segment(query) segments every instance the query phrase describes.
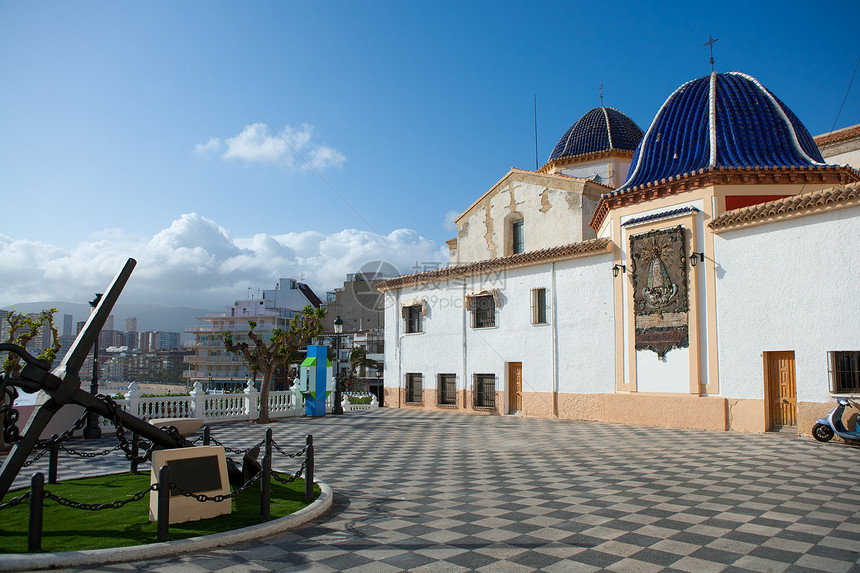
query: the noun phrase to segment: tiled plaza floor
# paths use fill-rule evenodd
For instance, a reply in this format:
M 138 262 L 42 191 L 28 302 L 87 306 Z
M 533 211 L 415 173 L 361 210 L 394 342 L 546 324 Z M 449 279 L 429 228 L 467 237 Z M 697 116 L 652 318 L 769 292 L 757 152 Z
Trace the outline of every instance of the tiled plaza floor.
M 774 571 L 860 571 L 860 449 L 840 443 L 819 444 L 811 439 L 772 434 L 736 434 L 608 424 L 381 409 L 337 417 L 292 419 L 271 425 L 278 444 L 302 446 L 305 434 L 313 433 L 317 455 L 317 476 L 335 490 L 335 506 L 323 518 L 296 531 L 242 545 L 148 561 L 103 566 L 100 571 L 218 572 L 293 571 L 511 571 Z M 246 448 L 261 439 L 266 426 L 236 423 L 213 426 L 213 436 L 230 445 Z M 75 461 L 61 467 L 60 478 L 91 471 L 105 462 Z

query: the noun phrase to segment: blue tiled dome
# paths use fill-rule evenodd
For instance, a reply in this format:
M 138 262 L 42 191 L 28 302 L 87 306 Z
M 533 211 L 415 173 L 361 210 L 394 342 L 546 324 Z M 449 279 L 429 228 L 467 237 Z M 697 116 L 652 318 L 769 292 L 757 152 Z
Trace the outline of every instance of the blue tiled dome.
M 550 156 L 548 162 L 578 157 L 611 150 L 634 151 L 637 145 L 643 136 L 643 132 L 636 123 L 623 113 L 613 108 L 599 107 L 586 112 L 573 126 L 572 125 L 557 143 Z
M 738 72 L 709 75 L 686 83 L 673 92 L 661 107 L 635 152 L 627 180 L 614 194 L 670 178 L 712 168 L 787 168 L 822 167 L 825 163 L 809 132 L 789 108 L 754 78 Z

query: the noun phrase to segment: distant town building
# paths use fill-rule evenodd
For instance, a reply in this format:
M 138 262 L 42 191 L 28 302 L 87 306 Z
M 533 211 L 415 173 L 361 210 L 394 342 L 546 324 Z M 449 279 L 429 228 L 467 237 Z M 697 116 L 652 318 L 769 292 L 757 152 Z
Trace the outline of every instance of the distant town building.
M 275 328 L 286 329 L 291 318 L 301 311 L 305 306 L 320 307 L 323 303 L 309 286 L 294 279 L 282 278 L 273 290 L 263 290 L 261 299 L 238 300 L 223 313 L 210 313 L 206 316 L 198 318 L 199 325 L 185 329 L 195 336 L 194 354 L 185 357 L 185 362 L 189 367 L 182 375 L 190 384 L 198 380 L 207 388 L 229 389 L 242 387 L 254 375 L 240 357 L 227 353 L 223 344 L 223 334 L 227 331 L 232 332 L 236 341 L 248 340 L 249 320 L 256 323 L 255 332 L 265 339 L 270 338 Z M 273 389 L 286 387 L 289 372 L 280 372 L 273 380 Z
M 136 333 L 139 337 L 139 348 L 145 352 L 156 351 L 173 350 L 182 348 L 181 339 L 181 334 L 176 332 L 154 331 L 147 331 L 140 333 Z
M 137 318 L 133 317 L 129 318 L 127 318 L 126 323 L 126 331 L 129 332 L 137 332 Z
M 384 327 L 383 296 L 376 288 L 385 278 L 392 278 L 373 273 L 350 273 L 341 287 L 327 293 L 324 305 L 326 312 L 324 326 L 325 332 L 333 332 L 333 321 L 339 316 L 344 324 L 344 332 L 353 332 Z
M 151 382 L 179 384 L 185 382 L 182 376 L 184 365 L 184 359 L 193 351 L 187 350 L 176 350 L 158 351 L 143 353 L 130 351 L 124 346 L 107 348 L 104 358 L 100 355 L 100 380 L 107 383 Z

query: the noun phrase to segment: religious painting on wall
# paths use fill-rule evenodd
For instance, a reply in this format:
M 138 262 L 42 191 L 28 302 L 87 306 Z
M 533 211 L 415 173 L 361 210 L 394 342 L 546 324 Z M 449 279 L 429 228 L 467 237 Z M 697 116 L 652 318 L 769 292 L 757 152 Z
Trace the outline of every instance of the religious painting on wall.
M 630 236 L 635 325 L 635 350 L 653 350 L 662 359 L 671 349 L 688 347 L 688 314 L 689 310 L 685 248 L 685 229 L 681 226 L 651 231 L 643 234 Z

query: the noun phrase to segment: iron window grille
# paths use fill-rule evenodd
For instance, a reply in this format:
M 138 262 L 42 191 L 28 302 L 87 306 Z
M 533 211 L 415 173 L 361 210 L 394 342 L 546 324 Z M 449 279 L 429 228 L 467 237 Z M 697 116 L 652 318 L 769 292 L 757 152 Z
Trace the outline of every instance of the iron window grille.
M 422 386 L 423 378 L 422 374 L 406 374 L 406 403 L 415 403 L 419 404 L 423 403 L 423 390 Z
M 403 312 L 405 321 L 405 333 L 418 333 L 422 332 L 422 322 L 423 314 L 421 305 L 404 306 Z
M 860 392 L 860 351 L 828 351 L 830 383 L 830 391 L 833 393 L 855 393 Z
M 532 324 L 547 324 L 547 288 L 537 288 L 531 290 L 531 320 Z
M 437 402 L 440 405 L 456 405 L 456 376 L 453 374 L 439 374 L 437 388 L 438 393 Z
M 472 308 L 472 323 L 473 328 L 486 328 L 495 326 L 495 301 L 493 295 L 483 295 L 474 297 L 471 302 Z
M 492 374 L 475 374 L 474 382 L 473 401 L 474 408 L 495 408 L 495 376 Z

